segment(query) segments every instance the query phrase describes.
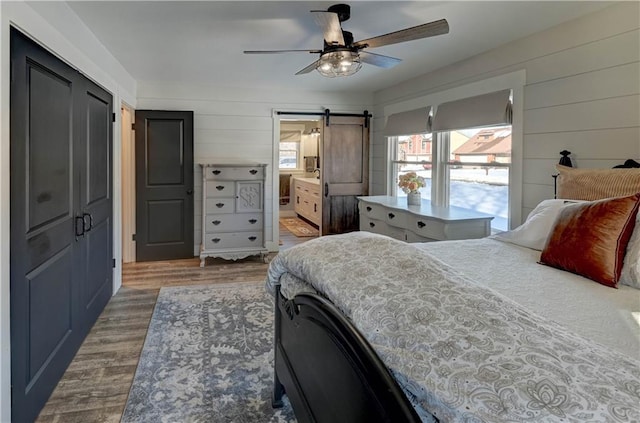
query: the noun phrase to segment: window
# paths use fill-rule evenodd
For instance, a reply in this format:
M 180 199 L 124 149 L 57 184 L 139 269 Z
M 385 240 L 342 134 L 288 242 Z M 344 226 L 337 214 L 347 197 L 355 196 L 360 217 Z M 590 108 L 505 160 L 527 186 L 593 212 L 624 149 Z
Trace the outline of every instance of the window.
M 442 163 L 445 169 L 444 178 L 447 186 L 444 196 L 449 198 L 447 204 L 493 215 L 492 228 L 500 230 L 507 230 L 509 217 L 509 178 L 511 163 L 511 125 L 488 128 L 478 128 L 440 133 L 438 137 L 444 151 L 449 151 L 447 160 Z
M 397 186 L 398 176 L 412 171 L 425 178 L 426 186 L 420 189 L 422 198 L 431 200 L 434 194 L 443 199 L 443 205 L 450 205 L 493 215 L 492 228 L 507 231 L 509 215 L 509 176 L 511 164 L 511 125 L 487 128 L 477 128 L 428 134 L 390 137 L 392 156 L 392 176 L 396 196 L 402 197 L 407 195 Z M 432 157 L 433 145 L 432 136 L 436 136 L 437 148 L 442 153 L 439 160 Z M 435 167 L 444 169 L 439 179 L 432 171 Z M 421 150 L 410 150 L 410 145 L 422 146 Z
M 301 131 L 297 130 L 282 130 L 280 134 L 279 153 L 279 169 L 296 169 L 300 168 L 300 155 L 301 135 Z
M 392 149 L 395 154 L 392 164 L 394 179 L 397 182 L 399 176 L 408 172 L 414 171 L 425 179 L 426 185 L 420 189 L 422 199 L 431 199 L 431 167 L 432 169 L 431 158 L 432 134 L 414 134 L 416 135 L 390 137 L 393 143 Z M 395 182 L 396 196 L 407 196 L 396 184 Z
M 444 101 L 433 107 L 426 107 L 419 115 L 414 111 L 391 115 L 388 121 L 394 124 L 393 131 L 385 131 L 392 143 L 391 150 L 392 178 L 395 183 L 399 176 L 409 171 L 415 172 L 426 180 L 426 186 L 420 190 L 423 198 L 427 198 L 435 205 L 446 207 L 454 206 L 493 215 L 492 229 L 507 230 L 509 226 L 510 209 L 509 186 L 512 157 L 512 89 L 501 90 L 451 101 Z M 415 122 L 426 122 L 427 129 L 420 129 L 413 134 L 402 128 L 420 128 Z M 395 195 L 400 196 L 405 195 L 396 184 Z M 430 114 L 426 120 L 424 111 Z
M 299 168 L 298 164 L 299 158 L 300 142 L 280 142 L 279 163 L 279 169 L 294 169 Z

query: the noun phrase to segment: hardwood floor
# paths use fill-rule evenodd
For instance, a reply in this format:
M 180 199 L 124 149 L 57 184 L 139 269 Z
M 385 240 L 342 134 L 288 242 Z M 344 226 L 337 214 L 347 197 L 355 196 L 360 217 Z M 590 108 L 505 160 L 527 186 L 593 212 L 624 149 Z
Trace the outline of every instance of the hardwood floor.
M 263 281 L 268 267 L 259 257 L 252 257 L 234 262 L 219 259 L 207 259 L 207 267 L 199 268 L 199 259 L 195 259 L 124 264 L 123 269 L 123 286 L 111 299 L 97 321 L 40 414 L 36 422 L 77 423 L 108 422 L 119 422 L 125 405 L 160 287 L 167 286 Z M 280 225 L 281 251 L 311 239 L 296 237 Z

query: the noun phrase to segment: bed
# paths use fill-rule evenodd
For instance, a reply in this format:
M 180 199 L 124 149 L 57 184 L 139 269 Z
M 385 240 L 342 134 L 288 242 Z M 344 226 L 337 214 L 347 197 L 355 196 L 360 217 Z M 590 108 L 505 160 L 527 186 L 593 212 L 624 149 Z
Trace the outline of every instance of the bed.
M 266 286 L 276 297 L 274 407 L 286 392 L 299 421 L 336 422 L 376 421 L 441 422 L 571 421 L 640 422 L 640 288 L 617 283 L 623 276 L 637 278 L 637 260 L 640 229 L 636 230 L 638 197 L 597 201 L 582 194 L 576 195 L 559 190 L 563 197 L 589 200 L 575 205 L 562 200 L 542 202 L 521 227 L 502 236 L 477 240 L 408 244 L 375 234 L 361 232 L 318 238 L 281 253 L 271 262 Z M 586 257 L 587 265 L 597 261 L 616 267 L 613 285 L 586 271 L 590 278 L 561 269 L 553 261 L 563 247 Z M 609 221 L 604 235 L 596 229 L 599 223 L 585 222 L 585 213 L 613 209 L 618 216 L 623 201 L 628 210 L 626 219 L 618 217 L 623 232 Z M 591 250 L 582 239 L 572 239 L 567 229 L 577 222 L 580 230 L 604 237 Z M 618 246 L 613 257 L 600 258 L 598 246 L 608 238 Z M 600 198 L 618 194 L 617 188 L 595 195 Z M 629 189 L 640 191 L 640 172 Z M 557 240 L 559 220 L 568 225 Z

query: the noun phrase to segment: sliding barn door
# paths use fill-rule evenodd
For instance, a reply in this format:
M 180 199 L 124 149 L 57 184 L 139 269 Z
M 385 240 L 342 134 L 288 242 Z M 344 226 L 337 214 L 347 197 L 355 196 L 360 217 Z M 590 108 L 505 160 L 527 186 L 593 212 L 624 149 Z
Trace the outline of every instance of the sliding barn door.
M 353 117 L 331 116 L 329 124 L 324 126 L 322 144 L 322 165 L 323 199 L 322 234 L 327 235 L 355 231 L 359 229 L 359 221 L 357 196 L 368 195 L 369 128 L 365 117 Z
M 11 162 L 10 301 L 12 408 L 12 421 L 21 422 L 33 421 L 60 379 L 96 318 L 110 297 L 112 272 L 111 189 L 111 96 L 64 63 L 12 28 L 11 33 L 11 82 L 10 89 L 11 125 L 10 132 Z
M 194 257 L 194 223 L 193 174 L 194 170 L 193 147 L 193 111 L 169 111 L 135 110 L 136 170 L 136 261 L 149 261 L 188 258 Z

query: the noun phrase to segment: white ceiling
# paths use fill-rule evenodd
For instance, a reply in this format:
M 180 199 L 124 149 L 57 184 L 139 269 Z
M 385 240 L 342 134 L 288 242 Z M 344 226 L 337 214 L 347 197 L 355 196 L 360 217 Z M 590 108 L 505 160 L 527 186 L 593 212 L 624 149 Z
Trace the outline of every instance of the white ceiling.
M 309 10 L 325 10 L 335 2 L 307 1 L 196 1 L 69 1 L 69 5 L 136 80 L 159 82 L 190 82 L 239 87 L 282 87 L 307 90 L 375 91 L 453 63 L 607 6 L 608 2 L 546 1 L 537 2 L 509 1 L 488 2 L 480 1 L 351 1 L 351 19 L 342 24 L 343 28 L 352 32 L 356 41 L 443 18 L 449 20 L 450 34 L 367 50 L 371 52 L 400 58 L 404 61 L 392 69 L 384 69 L 365 64 L 357 74 L 344 78 L 324 78 L 316 72 L 298 76 L 293 74 L 318 58 L 306 52 L 274 55 L 244 55 L 242 50 L 285 49 L 322 49 L 322 32 L 315 24 Z

